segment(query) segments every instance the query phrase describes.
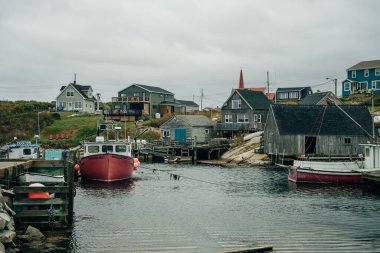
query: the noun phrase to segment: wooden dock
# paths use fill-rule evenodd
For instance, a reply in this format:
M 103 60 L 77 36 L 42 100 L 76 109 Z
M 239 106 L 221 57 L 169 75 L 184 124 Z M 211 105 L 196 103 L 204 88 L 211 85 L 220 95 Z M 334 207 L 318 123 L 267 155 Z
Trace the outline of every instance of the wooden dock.
M 72 160 L 68 161 L 55 160 L 51 161 L 41 160 L 31 160 L 27 161 L 15 160 L 0 161 L 0 181 L 4 188 L 13 189 L 14 195 L 12 208 L 17 214 L 14 216 L 16 228 L 25 228 L 30 225 L 40 228 L 69 228 L 73 225 L 74 185 L 74 164 Z M 21 174 L 27 172 L 38 172 L 53 175 L 58 172 L 64 175 L 65 181 L 58 183 L 44 183 L 46 186 L 37 187 L 33 187 L 28 184 L 18 182 L 17 177 Z M 50 195 L 49 198 L 30 198 L 29 193 L 47 192 Z
M 363 183 L 373 185 L 379 187 L 380 187 L 380 171 L 374 171 L 376 172 L 371 172 L 367 173 L 362 176 Z

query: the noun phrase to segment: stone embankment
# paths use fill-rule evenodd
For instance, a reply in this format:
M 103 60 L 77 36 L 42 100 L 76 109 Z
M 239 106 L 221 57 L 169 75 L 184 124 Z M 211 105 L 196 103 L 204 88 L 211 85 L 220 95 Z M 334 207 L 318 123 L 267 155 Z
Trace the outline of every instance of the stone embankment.
M 37 229 L 30 226 L 27 229 L 24 234 L 17 235 L 13 216 L 16 214 L 10 207 L 11 203 L 11 198 L 15 195 L 12 191 L 0 189 L 0 253 L 6 252 L 8 253 L 15 252 L 19 252 L 18 246 L 15 241 L 18 240 L 29 243 L 34 242 L 43 242 L 45 236 Z
M 252 133 L 245 136 L 236 140 L 232 147 L 227 152 L 223 154 L 220 160 L 215 161 L 202 161 L 201 163 L 211 164 L 215 164 L 223 166 L 229 166 L 233 167 L 242 166 L 262 166 L 271 164 L 271 162 L 267 155 L 262 153 L 260 149 L 261 147 L 261 141 L 263 137 L 263 132 L 255 132 L 257 133 Z

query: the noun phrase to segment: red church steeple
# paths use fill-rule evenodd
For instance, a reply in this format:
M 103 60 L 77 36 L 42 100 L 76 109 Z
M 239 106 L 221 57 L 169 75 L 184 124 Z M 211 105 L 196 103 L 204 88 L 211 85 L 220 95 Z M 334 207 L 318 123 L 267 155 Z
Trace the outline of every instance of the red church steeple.
M 244 83 L 242 69 L 241 69 L 240 73 L 239 88 L 240 89 L 244 89 Z

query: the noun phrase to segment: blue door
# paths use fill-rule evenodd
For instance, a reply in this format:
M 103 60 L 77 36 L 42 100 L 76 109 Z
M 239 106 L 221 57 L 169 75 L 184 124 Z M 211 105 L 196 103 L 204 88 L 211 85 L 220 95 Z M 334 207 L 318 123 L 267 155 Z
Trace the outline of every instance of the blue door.
M 174 139 L 175 141 L 184 142 L 186 141 L 186 129 L 180 128 L 176 129 L 174 129 L 175 131 L 175 139 Z

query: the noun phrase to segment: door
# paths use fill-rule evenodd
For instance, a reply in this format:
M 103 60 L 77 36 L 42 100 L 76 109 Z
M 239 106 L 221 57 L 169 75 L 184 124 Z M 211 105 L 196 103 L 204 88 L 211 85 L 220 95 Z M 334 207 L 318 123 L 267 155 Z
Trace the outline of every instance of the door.
M 305 136 L 305 154 L 315 154 L 316 152 L 316 137 L 310 136 Z
M 182 128 L 177 128 L 179 129 L 175 129 L 175 139 L 174 139 L 175 141 L 184 142 L 186 141 L 186 129 Z

